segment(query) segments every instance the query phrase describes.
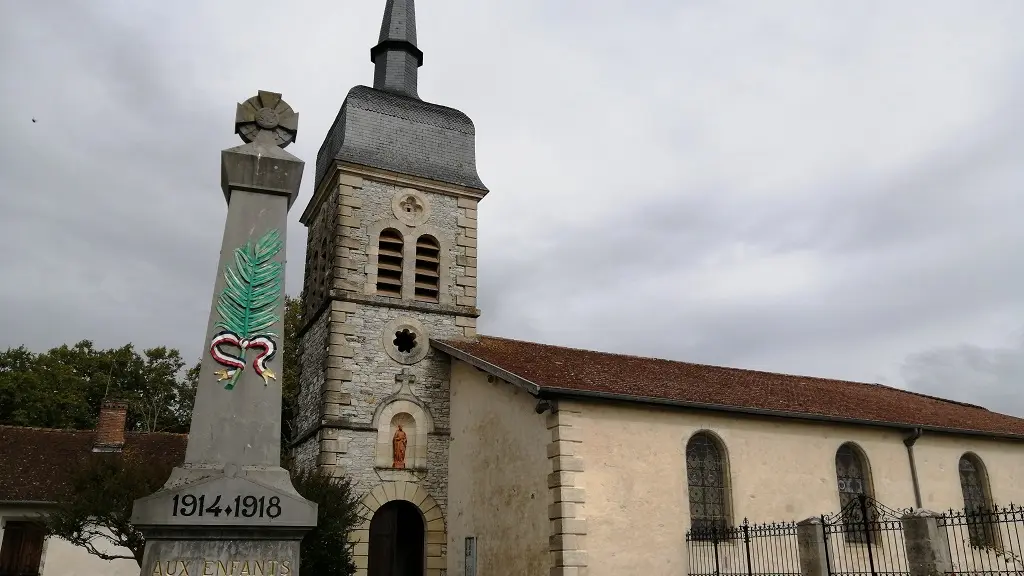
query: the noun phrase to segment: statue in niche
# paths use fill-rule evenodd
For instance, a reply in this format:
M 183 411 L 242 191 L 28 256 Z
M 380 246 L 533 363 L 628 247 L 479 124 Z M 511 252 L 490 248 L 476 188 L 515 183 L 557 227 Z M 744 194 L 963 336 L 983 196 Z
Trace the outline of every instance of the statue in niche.
M 407 436 L 400 423 L 393 438 L 393 463 L 392 467 L 398 469 L 405 469 L 405 464 L 406 450 L 408 442 Z

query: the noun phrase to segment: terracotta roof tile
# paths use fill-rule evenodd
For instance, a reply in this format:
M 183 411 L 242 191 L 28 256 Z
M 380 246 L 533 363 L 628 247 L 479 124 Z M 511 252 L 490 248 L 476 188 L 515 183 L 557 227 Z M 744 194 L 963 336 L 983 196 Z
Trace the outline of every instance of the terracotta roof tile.
M 31 501 L 52 502 L 67 491 L 68 467 L 70 463 L 91 453 L 95 436 L 95 430 L 75 431 L 0 425 L 0 501 Z M 183 461 L 188 435 L 164 433 L 129 433 L 125 434 L 125 454 L 136 454 L 147 460 L 165 459 L 177 464 Z
M 881 385 L 765 372 L 583 350 L 494 337 L 481 336 L 477 341 L 442 341 L 438 343 L 489 363 L 545 389 L 567 389 L 573 391 L 619 395 L 641 399 L 699 404 L 840 419 L 848 419 L 1024 437 L 1024 420 L 992 412 L 981 407 L 947 400 Z

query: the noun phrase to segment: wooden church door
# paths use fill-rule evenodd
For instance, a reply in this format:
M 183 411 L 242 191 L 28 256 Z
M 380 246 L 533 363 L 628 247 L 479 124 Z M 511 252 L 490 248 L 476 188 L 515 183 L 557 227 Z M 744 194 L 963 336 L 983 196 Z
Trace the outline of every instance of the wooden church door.
M 378 509 L 371 520 L 369 542 L 368 576 L 424 576 L 424 522 L 419 509 L 411 503 L 403 501 L 392 501 Z

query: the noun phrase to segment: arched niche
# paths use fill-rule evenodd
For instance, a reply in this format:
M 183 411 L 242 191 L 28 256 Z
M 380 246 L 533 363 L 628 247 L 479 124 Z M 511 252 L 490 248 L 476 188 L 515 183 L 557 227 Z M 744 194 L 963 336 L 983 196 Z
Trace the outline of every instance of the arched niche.
M 377 431 L 377 438 L 375 452 L 375 467 L 380 468 L 395 468 L 394 451 L 394 441 L 400 425 L 406 440 L 405 469 L 421 470 L 427 468 L 427 438 L 429 433 L 433 432 L 433 422 L 429 414 L 420 404 L 409 399 L 397 399 L 383 404 L 374 416 L 374 426 Z

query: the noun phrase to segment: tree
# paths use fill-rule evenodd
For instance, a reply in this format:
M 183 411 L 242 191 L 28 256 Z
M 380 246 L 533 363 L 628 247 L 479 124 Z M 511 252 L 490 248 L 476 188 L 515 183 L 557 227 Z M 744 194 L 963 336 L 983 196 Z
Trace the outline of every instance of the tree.
M 183 410 L 194 394 L 182 372 L 184 364 L 178 351 L 164 347 L 145 349 L 141 354 L 130 344 L 115 349 L 97 350 L 91 341 L 83 340 L 72 346 L 64 345 L 38 354 L 21 347 L 0 352 L 0 423 L 56 428 L 89 429 L 95 426 L 103 398 L 115 397 L 129 401 L 128 429 L 140 431 L 187 431 L 192 409 Z
M 44 520 L 48 534 L 61 538 L 105 560 L 122 559 L 133 559 L 141 565 L 145 544 L 145 538 L 130 521 L 134 501 L 158 490 L 168 478 L 176 462 L 145 459 L 131 452 L 90 454 L 71 467 L 68 493 Z M 122 554 L 117 548 L 127 548 L 132 555 Z
M 284 334 L 282 345 L 282 419 L 281 434 L 282 462 L 287 460 L 288 447 L 294 436 L 292 424 L 296 415 L 297 401 L 299 386 L 299 351 L 297 333 L 302 325 L 302 299 L 295 297 L 285 296 Z
M 345 576 L 354 575 L 353 544 L 348 541 L 348 534 L 360 521 L 357 510 L 359 505 L 349 479 L 335 477 L 318 468 L 311 470 L 293 471 L 291 476 L 294 488 L 305 498 L 318 504 L 318 526 L 306 534 L 301 543 L 300 556 L 301 570 L 306 573 Z

